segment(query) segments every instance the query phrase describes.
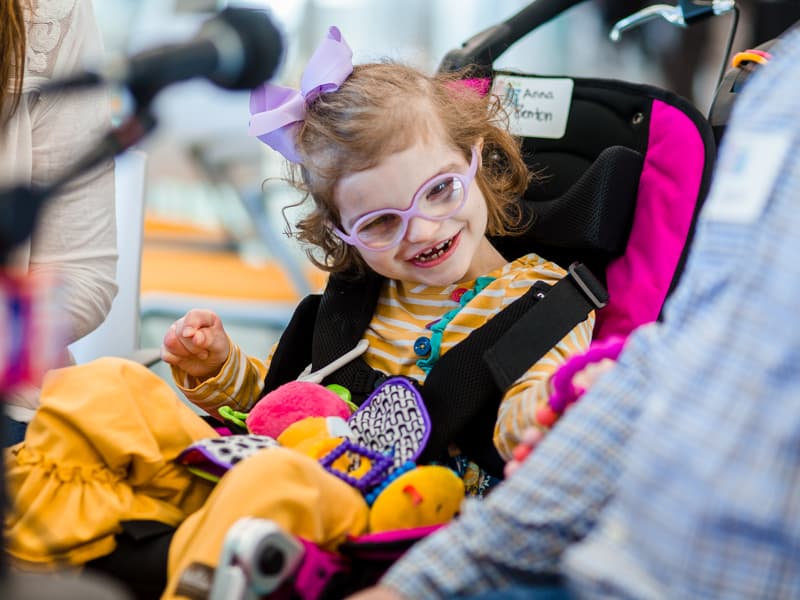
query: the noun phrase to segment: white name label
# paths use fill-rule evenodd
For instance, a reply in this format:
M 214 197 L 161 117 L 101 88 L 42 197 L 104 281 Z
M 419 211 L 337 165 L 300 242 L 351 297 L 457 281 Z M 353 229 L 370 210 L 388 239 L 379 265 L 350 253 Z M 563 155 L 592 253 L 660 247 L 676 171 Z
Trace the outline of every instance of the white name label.
M 564 137 L 571 102 L 574 82 L 569 78 L 528 77 L 519 75 L 497 75 L 494 80 L 492 90 L 501 100 L 509 116 L 509 129 L 513 135 L 557 139 Z

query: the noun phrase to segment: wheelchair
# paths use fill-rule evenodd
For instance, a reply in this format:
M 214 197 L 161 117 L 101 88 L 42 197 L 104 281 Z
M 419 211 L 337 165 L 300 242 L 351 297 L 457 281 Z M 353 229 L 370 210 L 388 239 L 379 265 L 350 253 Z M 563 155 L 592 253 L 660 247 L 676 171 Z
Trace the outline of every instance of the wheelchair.
M 532 170 L 543 175 L 543 180 L 530 187 L 520 200 L 523 212 L 537 216 L 525 235 L 491 239 L 505 257 L 534 252 L 561 265 L 583 264 L 606 287 L 609 297 L 597 314 L 594 339 L 602 342 L 616 336 L 625 337 L 638 326 L 658 320 L 667 298 L 680 278 L 698 214 L 710 184 L 716 151 L 715 131 L 708 118 L 687 100 L 659 87 L 609 79 L 545 76 L 493 69 L 494 61 L 514 43 L 581 0 L 537 0 L 506 21 L 477 34 L 446 56 L 439 68 L 445 72 L 473 64 L 475 77 L 467 83 L 500 97 L 511 119 L 511 131 L 522 138 L 523 152 Z M 351 539 L 333 553 L 324 551 L 262 519 L 244 519 L 228 532 L 217 566 L 208 574 L 198 597 L 246 599 L 267 598 L 337 599 L 371 584 L 413 543 L 433 531 L 435 527 L 370 534 Z M 173 530 L 156 523 L 123 523 L 116 552 L 91 562 L 88 568 L 104 571 L 122 580 L 142 598 L 157 596 L 165 581 L 166 555 Z M 694 3 L 682 2 L 673 9 L 688 22 L 706 16 L 688 10 Z M 649 12 L 619 25 L 621 30 L 652 16 Z

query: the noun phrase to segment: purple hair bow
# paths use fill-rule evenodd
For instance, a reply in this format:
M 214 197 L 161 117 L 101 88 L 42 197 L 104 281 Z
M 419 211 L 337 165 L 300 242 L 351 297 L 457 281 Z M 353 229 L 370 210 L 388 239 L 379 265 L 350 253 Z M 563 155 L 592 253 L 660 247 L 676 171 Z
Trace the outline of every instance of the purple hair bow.
M 252 91 L 250 99 L 250 108 L 251 116 L 249 133 L 277 151 L 290 161 L 297 163 L 302 162 L 295 145 L 295 136 L 300 124 L 305 118 L 306 106 L 320 94 L 336 90 L 352 72 L 352 51 L 342 37 L 340 30 L 333 25 L 310 59 L 302 75 L 300 90 L 265 83 Z

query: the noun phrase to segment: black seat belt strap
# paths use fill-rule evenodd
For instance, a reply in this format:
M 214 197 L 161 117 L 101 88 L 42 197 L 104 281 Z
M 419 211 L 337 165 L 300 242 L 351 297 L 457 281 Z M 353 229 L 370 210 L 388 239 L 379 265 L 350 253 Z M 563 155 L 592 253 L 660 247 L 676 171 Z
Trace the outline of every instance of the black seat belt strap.
M 586 266 L 580 263 L 574 263 L 569 267 L 567 275 L 557 283 L 489 348 L 485 352 L 483 357 L 491 372 L 494 380 L 500 390 L 506 390 L 535 363 L 539 360 L 576 326 L 585 319 L 591 311 L 604 307 L 608 301 L 608 294 L 604 287 L 589 270 Z

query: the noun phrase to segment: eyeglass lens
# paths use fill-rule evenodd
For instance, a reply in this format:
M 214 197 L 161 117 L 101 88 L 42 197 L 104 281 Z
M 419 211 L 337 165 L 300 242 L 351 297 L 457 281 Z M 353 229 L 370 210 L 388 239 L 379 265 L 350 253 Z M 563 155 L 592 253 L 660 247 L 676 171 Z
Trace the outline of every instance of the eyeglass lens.
M 453 175 L 447 174 L 433 180 L 416 196 L 408 215 L 402 215 L 395 212 L 378 212 L 369 219 L 359 225 L 354 233 L 362 244 L 373 249 L 379 249 L 393 243 L 397 238 L 403 234 L 407 220 L 417 215 L 436 220 L 447 218 L 459 209 L 464 197 L 464 186 L 461 180 Z

